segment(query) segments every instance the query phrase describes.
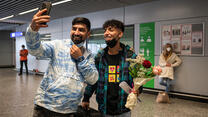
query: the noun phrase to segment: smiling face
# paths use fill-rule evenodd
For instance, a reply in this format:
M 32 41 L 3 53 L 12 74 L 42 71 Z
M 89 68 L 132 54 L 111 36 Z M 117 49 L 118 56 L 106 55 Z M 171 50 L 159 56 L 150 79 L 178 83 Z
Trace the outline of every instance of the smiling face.
M 104 37 L 105 41 L 109 41 L 115 39 L 115 40 L 119 40 L 123 35 L 123 32 L 119 29 L 115 27 L 109 26 L 106 28 L 105 27 L 104 33 Z
M 72 27 L 70 34 L 71 38 L 75 45 L 76 44 L 80 44 L 80 43 L 85 41 L 90 35 L 90 33 L 87 28 L 85 24 L 81 23 L 76 23 L 78 24 L 74 24 Z

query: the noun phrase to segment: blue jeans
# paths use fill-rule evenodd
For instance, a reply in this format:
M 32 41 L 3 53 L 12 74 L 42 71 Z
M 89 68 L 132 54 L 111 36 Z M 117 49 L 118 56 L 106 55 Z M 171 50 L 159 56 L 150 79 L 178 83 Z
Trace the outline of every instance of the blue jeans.
M 161 77 L 160 79 L 159 77 L 159 81 L 160 85 L 166 86 L 165 92 L 169 92 L 170 90 L 170 85 L 171 79 L 165 77 Z

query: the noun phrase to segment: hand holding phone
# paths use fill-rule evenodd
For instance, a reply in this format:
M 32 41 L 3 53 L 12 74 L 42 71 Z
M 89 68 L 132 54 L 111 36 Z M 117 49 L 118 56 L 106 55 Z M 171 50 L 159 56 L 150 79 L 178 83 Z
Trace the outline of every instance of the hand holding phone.
M 129 94 L 134 90 L 124 81 L 123 81 L 118 85 L 128 94 Z M 139 98 L 139 96 L 138 98 L 137 96 L 138 102 L 142 102 L 141 101 Z M 139 93 L 137 93 L 137 95 L 138 97 Z
M 50 17 L 49 15 L 51 8 L 52 5 L 51 2 L 43 2 L 40 8 L 39 7 L 39 11 L 34 15 L 30 26 L 32 30 L 37 32 L 42 27 L 48 27 L 48 25 L 45 25 L 47 24 L 45 23 L 50 21 Z
M 44 1 L 39 9 L 40 10 L 47 9 L 47 11 L 41 14 L 43 15 L 41 16 L 45 15 L 49 15 L 51 10 L 52 5 L 51 2 L 45 1 L 45 3 Z M 46 25 L 46 21 L 45 23 L 40 23 Z

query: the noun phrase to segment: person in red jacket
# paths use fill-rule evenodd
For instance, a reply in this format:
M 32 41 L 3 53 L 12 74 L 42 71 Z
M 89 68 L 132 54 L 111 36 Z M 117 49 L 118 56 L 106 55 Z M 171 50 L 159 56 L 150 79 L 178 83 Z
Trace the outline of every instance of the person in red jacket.
M 20 51 L 20 62 L 21 68 L 20 66 L 20 71 L 19 75 L 22 75 L 23 63 L 25 64 L 26 72 L 27 76 L 28 75 L 28 71 L 27 62 L 28 51 L 29 50 L 25 49 L 25 45 L 22 45 L 22 49 Z

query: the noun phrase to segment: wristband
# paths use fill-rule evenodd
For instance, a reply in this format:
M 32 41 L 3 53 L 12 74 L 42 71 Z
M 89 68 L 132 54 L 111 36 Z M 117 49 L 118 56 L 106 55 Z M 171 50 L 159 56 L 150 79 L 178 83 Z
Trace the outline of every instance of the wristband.
M 83 61 L 85 59 L 84 56 L 80 56 L 77 60 L 79 62 Z

